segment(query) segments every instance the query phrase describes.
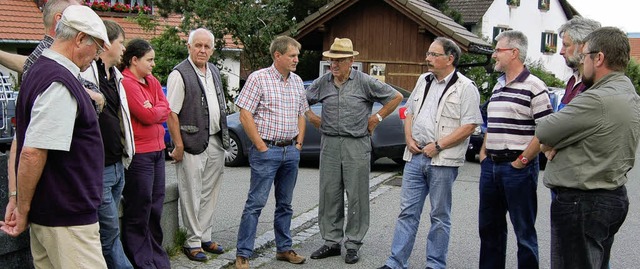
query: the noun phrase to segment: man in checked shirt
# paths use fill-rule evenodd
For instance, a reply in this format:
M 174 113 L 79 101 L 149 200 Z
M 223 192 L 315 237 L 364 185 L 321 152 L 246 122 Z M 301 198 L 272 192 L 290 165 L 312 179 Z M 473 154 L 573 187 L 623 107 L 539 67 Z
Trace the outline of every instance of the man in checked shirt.
M 296 70 L 301 44 L 289 37 L 281 36 L 273 40 L 270 46 L 270 52 L 273 59 L 273 65 L 255 72 L 250 75 L 235 104 L 240 108 L 240 120 L 246 133 L 253 143 L 249 153 L 249 161 L 251 168 L 250 188 L 238 231 L 236 261 L 236 268 L 249 268 L 248 258 L 252 256 L 259 215 L 267 201 L 272 183 L 275 187 L 275 195 L 276 203 L 274 225 L 277 253 L 276 258 L 295 264 L 304 263 L 305 258 L 292 250 L 292 241 L 290 233 L 290 225 L 293 212 L 291 204 L 298 173 L 298 167 L 305 130 L 305 119 L 304 114 L 309 108 L 307 103 L 301 78 L 292 72 Z

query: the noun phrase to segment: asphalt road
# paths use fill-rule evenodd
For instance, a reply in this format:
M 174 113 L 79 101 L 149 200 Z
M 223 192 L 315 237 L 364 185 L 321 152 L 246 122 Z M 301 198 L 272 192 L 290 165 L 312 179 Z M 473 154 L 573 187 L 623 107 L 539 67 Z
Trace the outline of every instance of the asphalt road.
M 371 191 L 371 225 L 360 252 L 360 261 L 354 265 L 346 265 L 342 257 L 333 257 L 321 260 L 308 259 L 304 265 L 295 265 L 275 260 L 275 249 L 266 249 L 258 252 L 250 262 L 252 268 L 294 269 L 311 268 L 376 268 L 383 265 L 388 256 L 396 218 L 399 212 L 399 204 L 400 188 L 392 178 Z M 477 230 L 478 216 L 478 181 L 480 166 L 476 163 L 467 163 L 460 169 L 458 178 L 454 186 L 454 197 L 450 246 L 448 260 L 448 268 L 477 268 L 480 242 Z M 249 167 L 231 168 L 227 167 L 216 211 L 216 225 L 213 232 L 213 238 L 224 245 L 226 249 L 234 249 L 238 227 L 248 188 Z M 627 185 L 631 205 L 626 221 L 617 235 L 612 253 L 611 268 L 640 268 L 640 258 L 637 254 L 640 235 L 637 231 L 640 227 L 640 168 L 634 168 L 629 174 L 630 181 Z M 294 217 L 310 212 L 317 206 L 318 196 L 318 177 L 317 162 L 303 162 L 301 166 L 293 201 Z M 540 268 L 549 268 L 549 219 L 550 191 L 541 183 L 545 172 L 541 171 L 538 187 L 538 217 L 536 225 L 538 234 L 540 258 Z M 295 231 L 298 241 L 294 248 L 298 253 L 308 258 L 313 251 L 323 244 L 313 220 L 300 230 Z M 426 204 L 410 263 L 410 268 L 425 268 L 426 238 L 429 226 L 428 214 L 430 206 Z M 387 159 L 378 161 L 372 169 L 372 178 L 379 175 L 387 176 L 401 173 L 402 167 Z M 274 201 L 272 195 L 262 213 L 258 227 L 258 235 L 268 233 L 272 228 Z M 510 225 L 506 268 L 517 268 L 516 253 L 517 249 L 515 237 Z M 206 264 L 172 261 L 176 268 L 208 268 L 224 259 L 218 256 L 217 261 L 211 261 Z M 183 255 L 177 259 L 184 260 Z

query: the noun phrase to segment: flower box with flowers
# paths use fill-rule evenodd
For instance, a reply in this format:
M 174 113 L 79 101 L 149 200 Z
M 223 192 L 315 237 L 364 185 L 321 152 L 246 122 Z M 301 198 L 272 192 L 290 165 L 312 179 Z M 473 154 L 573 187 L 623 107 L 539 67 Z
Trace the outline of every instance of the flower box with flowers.
M 109 2 L 100 2 L 94 1 L 88 6 L 92 7 L 90 8 L 96 11 L 109 11 L 111 10 L 111 6 Z
M 131 6 L 128 4 L 119 3 L 115 3 L 112 7 L 112 11 L 116 12 L 127 13 L 131 12 Z

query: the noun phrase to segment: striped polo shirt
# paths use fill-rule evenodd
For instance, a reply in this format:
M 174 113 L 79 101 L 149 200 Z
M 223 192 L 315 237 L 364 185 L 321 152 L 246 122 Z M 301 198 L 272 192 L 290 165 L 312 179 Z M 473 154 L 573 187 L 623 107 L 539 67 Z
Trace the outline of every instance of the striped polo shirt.
M 486 148 L 488 153 L 497 154 L 506 153 L 507 151 L 522 150 L 526 149 L 535 134 L 536 120 L 548 115 L 553 112 L 545 83 L 530 73 L 526 67 L 522 73 L 514 80 L 506 85 L 506 76 L 502 75 L 495 86 L 487 109 L 487 120 Z

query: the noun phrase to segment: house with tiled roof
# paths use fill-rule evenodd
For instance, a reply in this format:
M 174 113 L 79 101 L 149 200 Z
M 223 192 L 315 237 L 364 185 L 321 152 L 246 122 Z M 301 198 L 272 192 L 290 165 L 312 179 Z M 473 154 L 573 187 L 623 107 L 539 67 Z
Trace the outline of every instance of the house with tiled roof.
M 44 33 L 44 28 L 41 9 L 46 0 L 0 0 L 0 42 L 0 50 L 23 55 L 29 55 L 43 37 Z M 138 38 L 149 40 L 161 34 L 165 26 L 178 26 L 182 20 L 182 16 L 178 14 L 172 14 L 165 18 L 158 16 L 154 17 L 159 26 L 155 30 L 149 31 L 144 31 L 142 27 L 132 20 L 130 18 L 136 15 L 136 13 L 124 12 L 119 12 L 110 7 L 108 11 L 95 11 L 102 19 L 115 21 L 122 26 L 125 32 L 127 40 Z M 240 63 L 239 58 L 242 48 L 234 43 L 231 36 L 225 36 L 225 47 L 223 50 L 227 57 L 223 63 L 224 70 L 220 70 L 227 75 L 230 89 L 239 88 L 240 80 Z M 4 74 L 10 74 L 17 79 L 17 74 L 0 65 L 0 71 Z M 147 7 L 147 12 L 154 13 L 153 7 Z M 129 3 L 133 0 L 124 0 L 124 3 Z
M 528 38 L 529 44 L 527 54 L 528 61 L 533 62 L 539 61 L 545 68 L 559 78 L 564 79 L 568 78 L 572 73 L 571 69 L 566 66 L 564 59 L 559 53 L 562 45 L 557 30 L 563 24 L 579 13 L 565 0 L 476 0 L 472 1 L 466 0 L 448 0 L 448 6 L 462 14 L 463 26 L 472 32 L 481 36 L 490 42 L 494 42 L 494 38 L 503 31 L 512 29 L 522 31 Z
M 423 0 L 333 0 L 298 23 L 293 37 L 297 39 L 305 50 L 320 51 L 328 50 L 336 37 L 352 39 L 354 50 L 359 51 L 359 55 L 355 57 L 355 65 L 362 71 L 368 73 L 385 82 L 412 91 L 419 76 L 427 71 L 425 55 L 434 39 L 441 36 L 450 38 L 465 52 L 487 55 L 491 54 L 491 44 L 466 29 Z M 328 70 L 328 61 L 320 61 L 318 75 L 322 74 Z

